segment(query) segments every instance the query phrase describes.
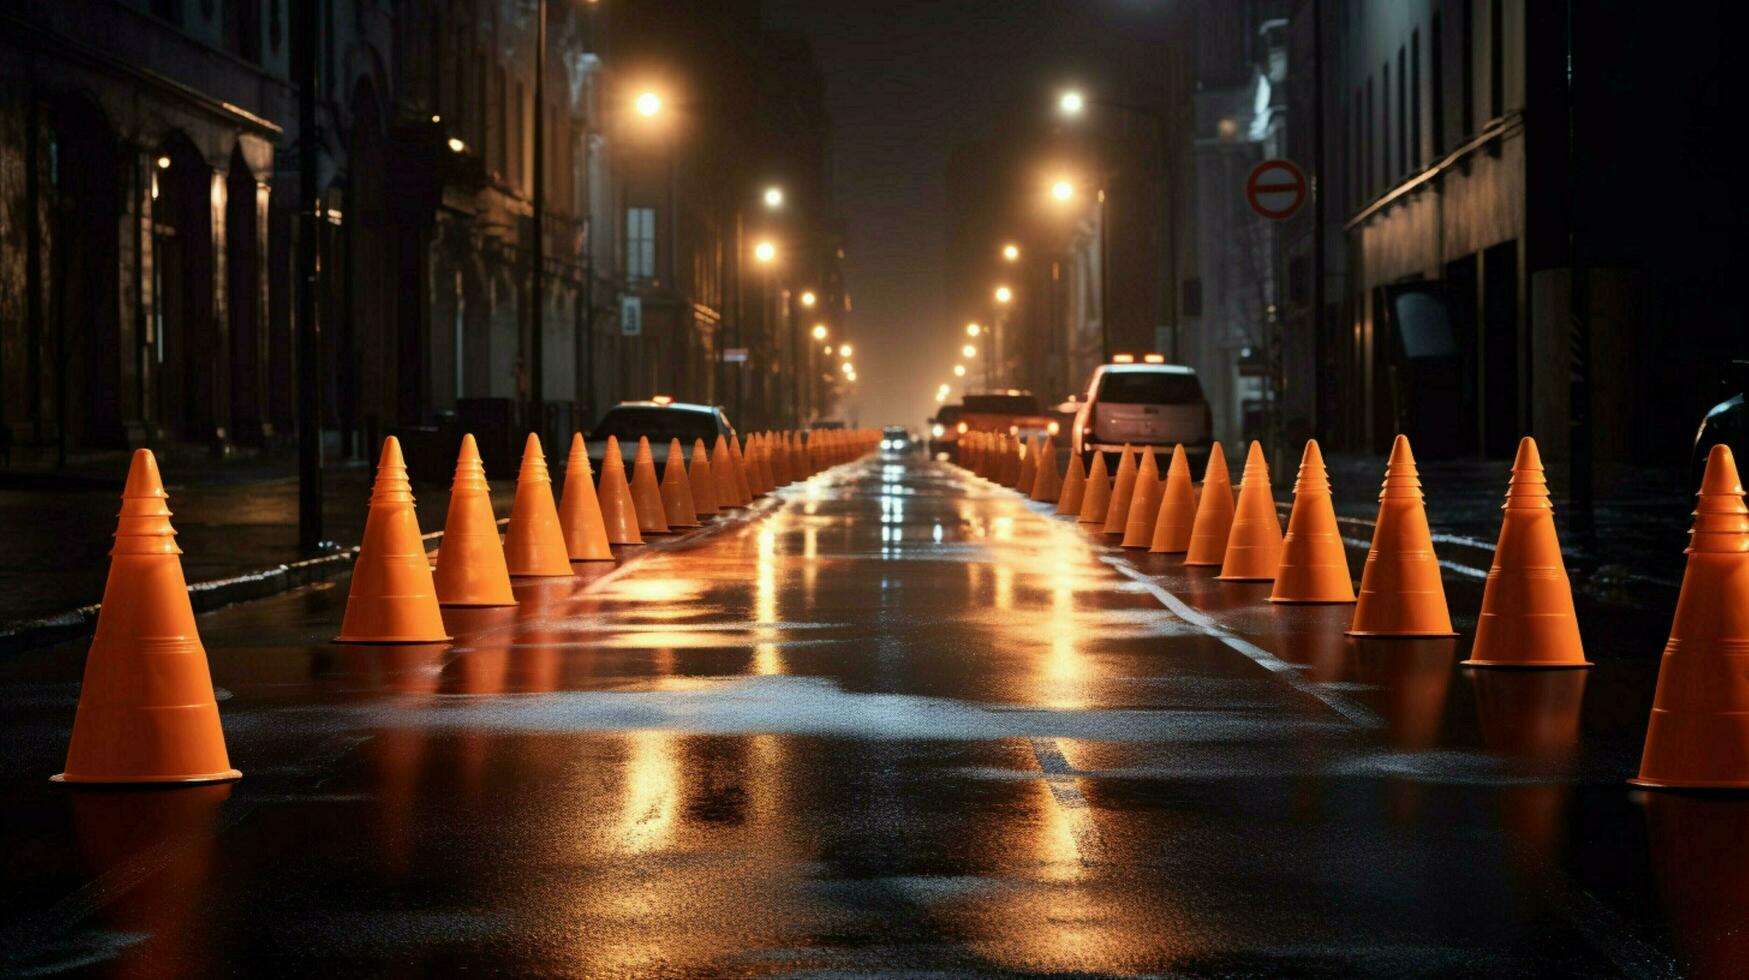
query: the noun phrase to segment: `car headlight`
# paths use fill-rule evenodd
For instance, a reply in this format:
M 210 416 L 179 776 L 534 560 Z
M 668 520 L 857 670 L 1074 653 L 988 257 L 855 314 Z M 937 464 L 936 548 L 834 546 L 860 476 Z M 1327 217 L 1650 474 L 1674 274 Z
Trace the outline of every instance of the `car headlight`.
M 884 439 L 880 443 L 880 447 L 884 450 L 889 450 L 895 447 L 892 440 Z
M 931 430 L 932 436 L 939 438 L 944 436 L 946 430 L 944 425 L 938 423 L 933 425 Z

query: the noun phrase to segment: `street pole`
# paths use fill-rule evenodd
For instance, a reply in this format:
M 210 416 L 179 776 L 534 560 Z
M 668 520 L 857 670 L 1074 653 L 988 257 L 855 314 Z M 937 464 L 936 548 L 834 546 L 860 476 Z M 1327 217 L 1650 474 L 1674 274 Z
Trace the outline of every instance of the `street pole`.
M 1322 34 L 1322 0 L 1312 0 L 1311 9 L 1313 21 L 1313 159 L 1311 183 L 1314 231 L 1312 243 L 1312 295 L 1313 311 L 1311 322 L 1314 372 L 1322 373 L 1327 331 L 1324 321 L 1326 298 L 1325 272 L 1326 268 L 1325 243 L 1327 206 L 1324 182 L 1325 157 L 1324 134 L 1324 80 Z M 1320 413 L 1323 399 L 1315 383 L 1312 394 L 1311 433 L 1322 437 Z
M 1111 359 L 1111 336 L 1109 303 L 1110 251 L 1106 189 L 1102 185 L 1098 192 L 1097 216 L 1099 241 L 1099 278 L 1102 363 Z
M 1579 159 L 1577 141 L 1574 35 L 1572 22 L 1576 0 L 1569 0 L 1566 10 L 1567 75 L 1566 80 L 1568 138 L 1567 163 L 1570 281 L 1570 380 L 1569 384 L 1570 524 L 1582 547 L 1591 550 L 1594 542 L 1592 430 L 1589 388 L 1591 329 L 1588 278 L 1582 249 Z
M 546 52 L 546 0 L 537 0 L 535 75 L 533 90 L 533 160 L 531 274 L 530 292 L 532 325 L 529 348 L 528 381 L 528 429 L 544 436 L 544 299 L 543 295 L 545 182 L 545 134 L 544 83 Z
M 316 551 L 322 544 L 323 469 L 319 385 L 320 340 L 316 300 L 320 267 L 318 244 L 321 222 L 318 197 L 317 66 L 319 3 L 295 4 L 298 19 L 295 29 L 303 41 L 297 56 L 296 79 L 299 95 L 299 184 L 297 262 L 295 306 L 296 328 L 296 406 L 299 452 L 299 547 L 304 552 Z

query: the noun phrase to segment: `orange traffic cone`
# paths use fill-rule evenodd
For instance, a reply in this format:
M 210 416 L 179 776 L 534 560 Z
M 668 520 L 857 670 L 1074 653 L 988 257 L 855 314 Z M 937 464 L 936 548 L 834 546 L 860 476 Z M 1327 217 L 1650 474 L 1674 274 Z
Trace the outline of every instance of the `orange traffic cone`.
M 1282 536 L 1265 459 L 1259 441 L 1251 442 L 1242 478 L 1238 502 L 1219 579 L 1229 581 L 1269 581 L 1275 577 L 1282 550 Z
M 766 450 L 772 471 L 772 484 L 774 488 L 788 485 L 794 479 L 789 469 L 789 461 L 783 447 L 781 436 L 776 433 L 767 433 L 762 442 L 762 449 Z
M 652 453 L 647 436 L 640 436 L 634 460 L 632 477 L 630 487 L 632 500 L 638 516 L 640 534 L 670 534 L 660 489 L 655 471 Z
M 1166 475 L 1162 482 L 1159 510 L 1156 517 L 1149 548 L 1151 553 L 1180 553 L 1188 549 L 1197 506 L 1188 463 L 1182 444 L 1175 444 Z
M 720 433 L 709 455 L 711 478 L 717 493 L 718 510 L 724 510 L 744 506 L 747 502 L 741 495 L 736 466 L 728 446 L 728 439 Z
M 1583 651 L 1570 584 L 1559 547 L 1543 466 L 1534 439 L 1525 436 L 1520 442 L 1507 492 L 1501 533 L 1485 588 L 1469 660 L 1462 664 L 1475 667 L 1589 667 Z
M 1087 476 L 1078 519 L 1080 523 L 1089 523 L 1103 525 L 1110 504 L 1112 493 L 1111 482 L 1108 476 L 1103 452 L 1096 450 Z
M 771 442 L 769 434 L 759 434 L 755 438 L 752 458 L 756 461 L 758 476 L 758 494 L 767 496 L 779 486 L 771 457 Z
M 624 469 L 623 455 L 616 436 L 609 435 L 607 442 L 598 497 L 608 542 L 619 545 L 640 545 L 644 543 L 639 528 L 638 516 Z
M 525 445 L 512 510 L 505 535 L 505 548 L 508 567 L 511 576 L 573 576 L 564 534 L 558 518 L 549 475 L 538 436 L 530 432 Z
M 483 465 L 473 435 L 465 434 L 462 441 L 455 470 L 445 527 L 433 577 L 439 604 L 446 606 L 516 606 Z
M 1056 455 L 1052 439 L 1047 435 L 1040 442 L 1038 455 L 1034 469 L 1034 479 L 1028 494 L 1030 500 L 1037 502 L 1054 503 L 1060 491 L 1060 477 L 1056 470 Z
M 1079 453 L 1071 451 L 1060 486 L 1055 510 L 1056 514 L 1078 517 L 1084 501 L 1086 478 Z
M 1211 449 L 1186 551 L 1185 565 L 1210 566 L 1223 564 L 1230 531 L 1234 516 L 1234 500 L 1230 483 L 1230 476 L 1222 445 L 1215 441 Z
M 726 440 L 730 461 L 731 470 L 735 483 L 740 506 L 750 506 L 756 494 L 743 450 L 744 440 L 730 435 Z
M 580 433 L 574 433 L 567 461 L 563 490 L 559 505 L 559 520 L 569 559 L 573 561 L 614 560 L 585 443 Z M 440 570 L 442 557 L 440 550 Z
M 700 527 L 696 502 L 691 491 L 690 482 L 685 468 L 686 458 L 679 439 L 675 436 L 671 441 L 664 467 L 663 479 L 660 488 L 665 515 L 670 527 Z
M 1307 440 L 1294 489 L 1294 500 L 1270 601 L 1280 603 L 1351 603 L 1355 597 L 1344 545 L 1336 521 L 1329 481 L 1317 441 Z
M 85 670 L 64 771 L 52 779 L 69 783 L 205 783 L 239 779 L 241 774 L 230 766 L 205 652 L 199 636 L 170 521 L 171 514 L 153 453 L 143 448 L 135 451 L 124 488 L 109 573 Z
M 1639 774 L 1633 784 L 1653 788 L 1749 788 L 1749 510 L 1731 449 L 1721 444 L 1711 448 L 1698 497 L 1686 566 L 1669 639 L 1662 658 Z
M 701 438 L 695 440 L 688 472 L 688 480 L 692 490 L 698 518 L 702 520 L 716 516 L 722 508 L 719 502 L 712 469 L 704 442 Z
M 1039 445 L 1038 438 L 1027 440 L 1024 454 L 1021 459 L 1016 479 L 1012 484 L 1013 488 L 1029 495 L 1032 487 L 1037 478 L 1038 467 Z
M 1132 549 L 1147 549 L 1150 545 L 1163 494 L 1163 485 L 1160 480 L 1154 450 L 1145 447 L 1141 450 L 1142 462 L 1137 472 L 1131 506 L 1126 521 L 1121 547 Z
M 374 482 L 363 538 L 355 564 L 338 643 L 412 643 L 445 642 L 451 639 L 443 625 L 431 570 L 417 522 L 414 501 L 398 440 L 392 436 L 385 439 Z
M 1407 438 L 1399 433 L 1394 442 L 1380 496 L 1380 508 L 1369 555 L 1364 566 L 1356 610 L 1349 634 L 1359 636 L 1441 637 L 1453 635 L 1437 559 L 1434 553 L 1417 472 Z
M 1139 451 L 1133 455 L 1129 445 L 1125 444 L 1115 478 L 1112 496 L 1103 526 L 1103 533 L 1121 535 L 1125 529 L 1137 482 Z

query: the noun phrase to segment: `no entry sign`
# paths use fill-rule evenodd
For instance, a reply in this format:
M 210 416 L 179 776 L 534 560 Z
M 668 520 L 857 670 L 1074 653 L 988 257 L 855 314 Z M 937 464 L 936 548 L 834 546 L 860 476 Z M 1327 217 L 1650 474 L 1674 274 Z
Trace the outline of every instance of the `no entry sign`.
M 1251 170 L 1246 183 L 1246 198 L 1251 208 L 1262 217 L 1273 220 L 1283 220 L 1295 214 L 1305 202 L 1308 190 L 1306 177 L 1301 169 L 1291 162 L 1283 159 L 1272 159 L 1261 162 Z

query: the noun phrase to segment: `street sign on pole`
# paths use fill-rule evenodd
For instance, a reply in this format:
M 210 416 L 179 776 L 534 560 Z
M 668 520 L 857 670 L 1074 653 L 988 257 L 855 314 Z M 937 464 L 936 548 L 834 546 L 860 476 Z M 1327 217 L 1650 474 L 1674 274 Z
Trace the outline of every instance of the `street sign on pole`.
M 620 320 L 622 336 L 641 336 L 642 321 L 641 316 L 641 297 L 636 295 L 626 295 L 621 298 Z
M 749 352 L 748 348 L 742 347 L 732 347 L 730 348 L 725 348 L 722 353 L 722 360 L 726 363 L 744 363 L 748 361 L 749 357 Z
M 1308 185 L 1304 172 L 1296 165 L 1285 159 L 1264 160 L 1251 170 L 1246 182 L 1246 198 L 1249 205 L 1260 216 L 1272 220 L 1284 220 L 1297 213 L 1307 199 Z

